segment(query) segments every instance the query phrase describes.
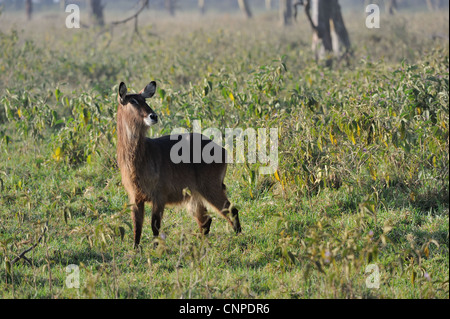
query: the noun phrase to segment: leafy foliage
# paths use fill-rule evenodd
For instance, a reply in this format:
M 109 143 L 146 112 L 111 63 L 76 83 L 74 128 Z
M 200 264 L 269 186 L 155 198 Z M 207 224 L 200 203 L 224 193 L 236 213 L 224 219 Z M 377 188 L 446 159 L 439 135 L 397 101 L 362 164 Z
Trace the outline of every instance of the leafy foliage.
M 358 45 L 352 65 L 328 69 L 316 64 L 307 48 L 309 36 L 299 36 L 297 27 L 274 31 L 265 21 L 268 17 L 246 24 L 240 21 L 206 21 L 208 29 L 191 22 L 191 28 L 173 29 L 172 22 L 182 26 L 185 21 L 159 21 L 158 27 L 147 26 L 141 29 L 145 43 L 135 42 L 124 49 L 125 36 L 120 35 L 106 47 L 94 31 L 84 30 L 71 34 L 68 42 L 66 30 L 48 39 L 37 31 L 0 31 L 0 190 L 0 285 L 1 297 L 11 297 L 202 298 L 370 298 L 448 298 L 449 92 L 449 46 L 423 36 L 407 19 L 387 23 L 380 40 L 354 23 L 348 26 Z M 136 92 L 151 79 L 158 81 L 158 92 L 150 103 L 162 122 L 150 132 L 152 136 L 167 134 L 180 127 L 192 130 L 194 120 L 202 120 L 202 128 L 278 128 L 279 164 L 274 175 L 258 175 L 259 163 L 229 164 L 226 182 L 230 198 L 242 213 L 243 234 L 235 237 L 224 221 L 215 216 L 211 236 L 199 237 L 191 217 L 177 210 L 166 211 L 161 237 L 153 240 L 147 219 L 140 251 L 131 250 L 132 232 L 126 195 L 121 185 L 115 157 L 116 138 L 115 125 L 117 83 L 125 79 Z M 66 268 L 70 263 L 80 266 L 82 288 L 78 290 L 65 288 Z M 44 223 L 48 227 L 43 242 L 27 255 L 32 264 L 22 260 L 11 266 L 11 261 L 40 237 Z M 380 272 L 380 289 L 368 289 L 366 267 L 376 263 Z M 440 14 L 423 14 L 429 28 L 439 29 Z

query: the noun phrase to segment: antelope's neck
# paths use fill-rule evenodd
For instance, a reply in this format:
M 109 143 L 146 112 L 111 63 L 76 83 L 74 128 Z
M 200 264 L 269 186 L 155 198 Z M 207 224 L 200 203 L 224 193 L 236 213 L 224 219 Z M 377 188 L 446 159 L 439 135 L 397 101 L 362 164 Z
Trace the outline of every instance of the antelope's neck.
M 138 130 L 130 125 L 124 120 L 119 119 L 117 123 L 117 132 L 118 140 L 117 149 L 118 163 L 121 170 L 125 169 L 129 171 L 136 171 L 137 168 L 141 166 L 143 161 L 145 157 L 145 150 L 146 130 Z

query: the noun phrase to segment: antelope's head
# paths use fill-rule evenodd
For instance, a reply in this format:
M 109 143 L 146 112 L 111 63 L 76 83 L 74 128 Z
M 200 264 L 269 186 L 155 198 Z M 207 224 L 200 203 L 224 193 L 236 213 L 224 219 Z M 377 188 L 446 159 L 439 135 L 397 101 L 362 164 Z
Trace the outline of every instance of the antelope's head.
M 119 110 L 126 122 L 126 126 L 127 130 L 139 130 L 147 128 L 157 123 L 158 121 L 158 116 L 150 107 L 146 102 L 146 98 L 150 98 L 156 93 L 156 82 L 152 81 L 140 92 L 137 94 L 127 94 L 127 87 L 122 81 L 119 86 L 118 103 L 119 101 Z

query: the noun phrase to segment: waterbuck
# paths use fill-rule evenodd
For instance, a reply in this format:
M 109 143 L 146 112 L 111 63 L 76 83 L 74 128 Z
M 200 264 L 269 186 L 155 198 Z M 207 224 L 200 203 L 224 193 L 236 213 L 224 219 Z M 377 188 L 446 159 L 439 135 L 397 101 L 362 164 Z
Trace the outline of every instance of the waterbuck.
M 241 231 L 237 208 L 231 206 L 225 192 L 224 178 L 227 166 L 225 149 L 215 143 L 208 138 L 200 134 L 192 133 L 158 137 L 153 139 L 146 137 L 148 128 L 158 122 L 158 115 L 146 104 L 146 99 L 152 97 L 156 90 L 156 84 L 153 80 L 139 94 L 127 94 L 127 87 L 123 82 L 119 84 L 117 122 L 117 159 L 121 173 L 122 183 L 127 191 L 132 208 L 132 215 L 134 230 L 134 246 L 139 246 L 144 218 L 144 206 L 145 202 L 151 203 L 152 207 L 151 224 L 154 237 L 158 237 L 164 209 L 166 205 L 177 204 L 187 204 L 188 209 L 195 219 L 203 234 L 209 234 L 212 219 L 207 213 L 206 204 L 210 205 L 230 223 L 237 234 Z M 172 149 L 181 143 L 190 150 L 188 160 L 176 163 L 170 158 L 175 154 Z M 214 154 L 215 161 L 193 160 L 195 156 L 207 149 Z M 196 143 L 200 147 L 194 147 Z

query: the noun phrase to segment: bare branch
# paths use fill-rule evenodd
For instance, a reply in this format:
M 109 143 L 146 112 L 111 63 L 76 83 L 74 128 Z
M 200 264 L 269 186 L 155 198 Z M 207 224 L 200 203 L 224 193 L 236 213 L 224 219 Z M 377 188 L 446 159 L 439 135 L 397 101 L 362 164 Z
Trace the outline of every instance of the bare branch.
M 310 5 L 310 0 L 304 0 L 306 1 L 300 0 L 299 0 L 293 5 L 294 9 L 294 18 L 296 21 L 297 13 L 297 6 L 302 5 L 300 6 L 304 6 L 305 13 L 312 28 L 316 33 L 317 31 L 317 25 L 316 27 L 311 17 L 310 11 L 311 3 Z
M 21 259 L 23 259 L 29 263 L 31 266 L 31 262 L 26 256 L 25 258 L 25 254 L 34 249 L 40 242 L 48 229 L 48 222 L 47 222 L 44 228 L 43 232 L 39 238 L 38 238 L 37 242 L 27 249 L 25 250 L 16 257 L 11 261 L 11 265 L 15 264 L 15 263 Z
M 127 18 L 122 20 L 116 21 L 111 22 L 111 25 L 115 26 L 116 25 L 127 23 L 129 21 L 133 19 L 135 19 L 137 20 L 138 15 L 148 6 L 149 2 L 149 0 L 141 0 L 141 6 L 136 13 L 131 16 Z
M 135 8 L 140 2 L 140 6 L 138 10 L 132 15 L 124 19 L 111 22 L 103 27 L 97 34 L 95 43 L 97 43 L 97 39 L 102 35 L 108 32 L 109 31 L 111 35 L 111 37 L 106 45 L 107 48 L 110 44 L 111 44 L 113 32 L 115 27 L 121 24 L 125 24 L 130 21 L 134 19 L 134 27 L 132 36 L 132 40 L 135 33 L 139 38 L 142 42 L 143 40 L 138 29 L 138 17 L 147 6 L 148 8 L 150 0 L 141 0 L 136 3 Z

